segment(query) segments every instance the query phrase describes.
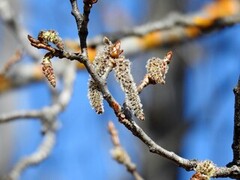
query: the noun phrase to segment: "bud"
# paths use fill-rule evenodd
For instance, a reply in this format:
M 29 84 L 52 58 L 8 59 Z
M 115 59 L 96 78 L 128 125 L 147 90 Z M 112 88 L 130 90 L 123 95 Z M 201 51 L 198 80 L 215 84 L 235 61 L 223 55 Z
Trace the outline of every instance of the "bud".
M 119 54 L 122 54 L 123 50 L 121 50 L 121 43 L 122 42 L 118 41 L 117 42 L 113 44 L 110 48 L 110 56 L 113 58 L 117 58 L 121 55 Z
M 164 56 L 164 61 L 167 62 L 168 65 L 171 61 L 173 55 L 172 51 L 169 51 L 165 57 Z

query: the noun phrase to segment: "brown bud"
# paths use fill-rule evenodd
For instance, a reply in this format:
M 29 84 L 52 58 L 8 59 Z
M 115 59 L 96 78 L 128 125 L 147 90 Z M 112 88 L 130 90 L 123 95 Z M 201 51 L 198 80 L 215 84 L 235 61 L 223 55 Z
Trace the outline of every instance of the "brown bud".
M 170 63 L 173 55 L 172 51 L 169 51 L 165 57 L 164 58 L 164 59 L 167 63 L 168 65 Z
M 113 58 L 118 58 L 123 52 L 124 51 L 120 49 L 121 47 L 121 43 L 122 42 L 118 41 L 117 42 L 113 44 L 113 45 L 110 49 L 110 56 Z

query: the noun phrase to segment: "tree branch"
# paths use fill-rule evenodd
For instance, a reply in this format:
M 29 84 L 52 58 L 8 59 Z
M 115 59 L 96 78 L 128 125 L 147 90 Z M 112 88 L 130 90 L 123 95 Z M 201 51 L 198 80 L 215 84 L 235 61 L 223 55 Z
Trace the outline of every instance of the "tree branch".
M 233 142 L 232 146 L 233 154 L 233 161 L 227 165 L 230 166 L 235 165 L 239 166 L 240 164 L 240 75 L 239 78 L 237 85 L 234 89 L 235 101 L 235 105 L 234 110 L 235 108 L 234 119 L 234 129 Z
M 9 178 L 12 180 L 18 180 L 23 170 L 30 166 L 37 164 L 41 162 L 48 157 L 52 150 L 56 140 L 56 135 L 55 131 L 49 130 L 44 134 L 44 138 L 41 144 L 36 152 L 31 155 L 24 158 L 17 163 L 11 172 L 9 176 Z
M 0 115 L 0 124 L 2 123 L 6 123 L 14 120 L 23 119 L 38 118 L 36 119 L 41 118 L 43 112 L 38 110 L 34 110 L 30 111 L 25 111 L 15 112 L 11 112 L 8 114 L 4 114 Z
M 57 97 L 54 103 L 50 106 L 43 108 L 39 110 L 35 110 L 22 112 L 11 113 L 7 115 L 0 116 L 0 123 L 8 122 L 22 118 L 37 118 L 41 120 L 42 124 L 42 130 L 44 137 L 44 139 L 42 143 L 39 147 L 37 151 L 31 155 L 24 158 L 17 163 L 13 169 L 8 177 L 12 180 L 18 179 L 24 169 L 25 169 L 29 166 L 37 164 L 41 162 L 48 157 L 55 143 L 56 137 L 56 133 L 58 125 L 58 122 L 56 118 L 58 114 L 64 110 L 70 100 L 72 94 L 76 71 L 76 67 L 74 63 L 65 62 L 65 69 L 63 73 L 63 89 Z
M 104 84 L 100 78 L 99 78 L 94 70 L 90 64 L 88 60 L 82 62 L 93 79 L 98 86 L 103 95 L 104 99 L 108 102 L 109 106 L 113 109 L 120 122 L 126 126 L 131 132 L 145 143 L 149 148 L 151 152 L 155 153 L 168 158 L 176 163 L 180 166 L 184 167 L 185 169 L 192 170 L 196 165 L 196 161 L 191 161 L 183 158 L 179 156 L 172 152 L 170 152 L 166 150 L 160 146 L 155 143 L 150 137 L 146 135 L 142 129 L 132 120 L 128 120 L 125 115 L 122 111 L 122 109 L 118 102 L 116 101 L 110 93 L 105 83 Z M 74 13 L 78 14 L 77 12 Z
M 172 16 L 172 19 L 162 23 L 149 24 L 129 31 L 123 32 L 120 36 L 112 37 L 114 39 L 122 38 L 122 43 L 124 48 L 126 53 L 134 53 L 165 44 L 169 44 L 179 42 L 188 39 L 198 37 L 203 34 L 210 31 L 232 25 L 240 22 L 239 7 L 239 1 L 235 0 L 218 1 L 206 7 L 194 15 Z M 92 5 L 98 1 L 84 0 L 84 10 L 82 15 L 78 9 L 77 0 L 70 0 L 72 7 L 72 13 L 76 21 L 80 43 L 80 47 L 81 53 L 70 53 L 64 50 L 60 50 L 42 42 L 30 36 L 28 37 L 31 45 L 37 48 L 44 49 L 52 53 L 54 57 L 65 58 L 72 60 L 76 60 L 83 64 L 102 93 L 103 97 L 108 103 L 113 110 L 119 121 L 148 147 L 150 152 L 157 154 L 170 160 L 187 170 L 195 170 L 202 162 L 195 160 L 188 160 L 172 152 L 167 150 L 155 143 L 133 119 L 126 111 L 126 107 L 120 105 L 114 98 L 109 91 L 105 83 L 97 74 L 95 70 L 90 63 L 88 56 L 87 49 L 88 21 L 90 12 Z M 40 162 L 48 156 L 55 142 L 56 120 L 56 116 L 62 111 L 68 103 L 72 92 L 75 69 L 75 64 L 67 65 L 64 75 L 64 88 L 53 105 L 39 111 L 19 112 L 12 115 L 0 116 L 0 123 L 8 122 L 17 118 L 41 118 L 44 127 L 45 139 L 37 152 L 27 158 L 20 161 L 15 167 L 10 175 L 13 179 L 18 177 L 21 172 L 28 166 Z M 240 144 L 239 135 L 240 127 L 235 124 L 233 150 L 234 158 L 230 168 L 222 167 L 215 167 L 212 177 L 223 177 L 240 178 L 240 169 L 235 165 L 239 165 L 240 153 L 239 155 Z M 235 90 L 235 121 L 239 121 L 240 114 L 239 91 L 239 81 L 238 86 Z M 149 76 L 145 76 L 143 83 L 139 86 L 138 90 L 139 94 L 150 82 Z M 228 12 L 224 13 L 217 11 L 217 8 L 228 8 Z M 130 50 L 124 46 L 130 46 L 135 47 Z M 99 42 L 95 41 L 92 45 L 99 45 Z

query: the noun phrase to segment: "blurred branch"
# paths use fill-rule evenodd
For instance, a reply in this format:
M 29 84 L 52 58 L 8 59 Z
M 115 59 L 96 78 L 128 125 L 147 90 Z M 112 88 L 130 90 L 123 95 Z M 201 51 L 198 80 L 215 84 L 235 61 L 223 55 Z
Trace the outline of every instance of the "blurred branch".
M 124 165 L 129 172 L 133 175 L 136 180 L 143 180 L 143 179 L 139 174 L 136 169 L 136 165 L 133 163 L 132 163 L 130 158 L 128 154 L 121 145 L 120 142 L 117 130 L 114 125 L 112 121 L 109 121 L 108 126 L 109 133 L 111 136 L 112 142 L 114 146 L 114 147 L 111 151 L 112 157 L 119 163 Z
M 131 55 L 157 47 L 176 43 L 199 37 L 215 30 L 220 29 L 234 25 L 240 23 L 240 4 L 239 0 L 219 0 L 208 4 L 199 11 L 195 13 L 183 15 L 184 14 L 173 13 L 164 19 L 159 21 L 145 24 L 134 28 L 108 34 L 101 35 L 96 37 L 89 41 L 89 47 L 95 47 L 102 44 L 102 38 L 106 36 L 113 41 L 121 39 L 123 49 L 125 49 L 125 54 Z
M 37 60 L 41 59 L 41 54 L 36 50 L 31 47 L 28 42 L 26 38 L 28 33 L 27 31 L 19 22 L 18 16 L 14 13 L 14 9 L 13 11 L 11 4 L 10 6 L 10 1 L 6 0 L 1 0 L 0 3 L 0 18 L 3 22 L 7 28 L 12 34 L 19 42 L 27 53 L 29 55 L 35 60 Z
M 67 105 L 70 100 L 72 94 L 73 88 L 73 84 L 75 79 L 76 71 L 76 67 L 74 63 L 65 62 L 65 69 L 63 73 L 63 88 L 59 95 L 55 94 L 56 98 L 55 102 L 51 105 L 43 108 L 39 110 L 33 110 L 22 112 L 11 113 L 4 115 L 0 115 L 0 123 L 4 123 L 24 118 L 36 118 L 42 121 L 42 130 L 44 137 L 44 139 L 36 152 L 31 155 L 24 158 L 17 163 L 11 172 L 8 178 L 13 179 L 13 180 L 18 179 L 24 169 L 25 169 L 29 166 L 39 163 L 49 156 L 53 147 L 55 143 L 56 137 L 56 132 L 58 125 L 57 117 L 59 113 L 63 111 Z
M 20 179 L 19 178 L 23 170 L 30 166 L 37 164 L 41 162 L 48 157 L 52 150 L 56 140 L 56 135 L 55 131 L 49 130 L 44 134 L 44 138 L 37 151 L 31 155 L 24 158 L 17 163 L 14 168 L 11 172 L 8 178 L 12 180 Z
M 218 0 L 205 6 L 199 11 L 193 14 L 181 15 L 183 14 L 171 14 L 165 19 L 156 22 L 150 23 L 131 29 L 98 36 L 89 41 L 87 58 L 92 61 L 96 54 L 97 47 L 103 44 L 102 40 L 105 35 L 111 39 L 112 41 L 121 40 L 122 47 L 126 55 L 133 55 L 157 47 L 185 41 L 189 39 L 193 39 L 204 35 L 215 30 L 219 30 L 240 23 L 240 0 Z M 11 88 L 34 81 L 38 81 L 43 79 L 43 75 L 35 72 L 41 72 L 41 66 L 34 64 L 28 65 L 29 71 L 33 73 L 27 73 L 26 81 L 21 81 L 20 83 L 11 77 L 17 77 L 22 76 L 21 73 L 27 69 L 23 66 L 19 67 L 18 71 L 13 72 L 12 76 L 5 77 L 0 75 L 0 92 L 3 92 Z M 68 40 L 64 43 L 76 52 L 81 52 L 79 44 L 75 41 Z M 76 22 L 81 23 L 84 16 L 80 14 L 75 14 Z M 74 4 L 73 8 L 77 8 L 77 2 L 73 0 Z M 81 69 L 85 66 L 78 64 L 78 68 Z M 80 34 L 80 26 L 78 26 L 78 31 Z M 88 19 L 87 14 L 86 14 L 84 19 Z M 87 26 L 86 21 L 83 26 Z M 32 68 L 36 71 L 31 71 Z M 34 48 L 28 48 L 32 50 Z
M 8 59 L 3 68 L 0 72 L 0 74 L 4 75 L 5 74 L 6 74 L 11 67 L 19 61 L 21 60 L 22 56 L 22 52 L 19 50 L 18 50 Z
M 0 117 L 0 124 L 2 123 L 6 123 L 12 121 L 20 119 L 24 119 L 37 118 L 41 118 L 41 116 L 43 112 L 38 110 L 30 110 L 32 111 L 27 111 L 15 112 L 11 112 L 8 114 L 1 114 Z

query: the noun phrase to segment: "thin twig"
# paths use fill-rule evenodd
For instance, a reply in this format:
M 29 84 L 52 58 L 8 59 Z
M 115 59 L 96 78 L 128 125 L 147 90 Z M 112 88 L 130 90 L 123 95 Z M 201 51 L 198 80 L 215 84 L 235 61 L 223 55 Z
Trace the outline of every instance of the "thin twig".
M 22 52 L 19 50 L 17 50 L 7 61 L 4 66 L 1 72 L 0 73 L 0 74 L 4 74 L 8 72 L 11 67 L 19 61 L 21 60 L 22 56 Z
M 41 162 L 48 157 L 52 150 L 56 140 L 56 133 L 53 131 L 47 131 L 44 136 L 44 138 L 41 144 L 36 152 L 31 155 L 24 158 L 17 163 L 11 172 L 9 176 L 9 178 L 12 180 L 18 180 L 23 170 L 30 166 L 37 164 Z
M 119 163 L 124 165 L 129 172 L 133 175 L 136 180 L 143 180 L 143 179 L 137 171 L 136 166 L 131 160 L 130 156 L 128 154 L 122 146 L 121 146 L 117 130 L 114 125 L 112 121 L 109 121 L 108 125 L 108 129 L 109 133 L 111 136 L 112 142 L 114 146 L 114 147 L 111 151 L 112 157 Z
M 24 119 L 37 118 L 37 119 L 41 118 L 43 112 L 39 110 L 32 110 L 30 111 L 25 111 L 11 112 L 8 114 L 1 114 L 0 117 L 0 124 L 2 123 L 6 123 L 12 121 L 20 119 Z

